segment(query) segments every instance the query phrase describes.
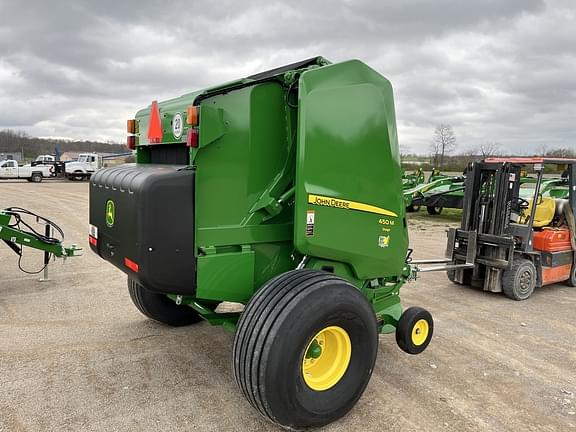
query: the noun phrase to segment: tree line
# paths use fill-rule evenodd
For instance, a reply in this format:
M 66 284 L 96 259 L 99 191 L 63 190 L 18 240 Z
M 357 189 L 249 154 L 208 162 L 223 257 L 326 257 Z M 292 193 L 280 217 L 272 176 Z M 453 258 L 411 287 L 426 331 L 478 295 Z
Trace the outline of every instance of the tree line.
M 118 153 L 127 152 L 126 146 L 122 144 L 91 141 L 76 141 L 57 139 L 40 138 L 32 137 L 25 133 L 20 131 L 6 130 L 0 131 L 0 153 L 21 152 L 24 159 L 33 159 L 42 154 L 54 154 L 56 146 L 61 154 L 65 152 L 79 152 Z
M 476 146 L 460 152 L 459 155 L 453 156 L 457 147 L 456 135 L 453 127 L 448 124 L 439 124 L 435 128 L 430 146 L 430 163 L 433 168 L 444 169 L 448 158 L 453 162 L 452 159 L 462 157 L 470 159 L 479 158 L 486 158 L 496 156 L 507 156 L 507 154 L 503 153 L 501 144 L 495 141 L 487 141 Z M 566 158 L 576 158 L 576 147 L 570 148 L 551 148 L 542 144 L 532 156 L 540 156 Z M 510 155 L 514 157 L 520 155 Z

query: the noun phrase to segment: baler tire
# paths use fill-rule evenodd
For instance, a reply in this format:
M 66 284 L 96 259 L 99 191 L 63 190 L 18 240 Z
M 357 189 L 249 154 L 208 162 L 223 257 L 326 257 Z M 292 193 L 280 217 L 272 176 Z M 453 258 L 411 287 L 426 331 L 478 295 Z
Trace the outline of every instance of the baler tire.
M 435 206 L 427 206 L 427 210 L 428 214 L 433 215 L 439 215 L 442 213 L 443 209 L 443 207 Z
M 409 212 L 419 212 L 421 206 L 420 205 L 410 204 L 410 205 L 406 207 L 406 211 Z
M 536 286 L 537 273 L 534 264 L 528 259 L 519 257 L 515 257 L 511 267 L 509 270 L 505 270 L 502 275 L 502 290 L 508 298 L 518 301 L 525 300 L 531 296 Z M 529 283 L 527 287 L 523 287 L 522 284 L 521 278 L 525 278 L 530 275 Z
M 184 326 L 196 323 L 202 321 L 200 314 L 190 307 L 185 305 L 178 305 L 165 295 L 151 291 L 147 289 L 129 277 L 128 280 L 128 289 L 132 301 L 139 311 L 144 315 L 158 322 L 172 326 Z
M 347 281 L 330 273 L 314 270 L 293 270 L 277 277 L 267 283 L 255 294 L 246 307 L 238 323 L 233 345 L 233 368 L 238 386 L 250 403 L 255 408 L 266 418 L 279 425 L 293 429 L 317 427 L 330 423 L 345 415 L 356 403 L 364 391 L 372 373 L 378 350 L 378 334 L 376 318 L 371 305 L 362 293 Z M 317 360 L 320 366 L 323 351 L 336 356 L 325 357 L 324 366 L 331 365 L 324 370 L 310 369 L 304 377 L 304 370 Z M 316 340 L 321 345 L 319 357 L 307 356 Z M 327 339 L 318 339 L 325 334 Z
M 434 326 L 433 320 L 429 311 L 419 307 L 410 307 L 403 312 L 398 322 L 395 335 L 398 346 L 406 353 L 414 355 L 419 354 L 425 350 L 432 339 Z M 425 333 L 423 338 L 418 338 L 419 334 L 417 332 L 421 327 Z

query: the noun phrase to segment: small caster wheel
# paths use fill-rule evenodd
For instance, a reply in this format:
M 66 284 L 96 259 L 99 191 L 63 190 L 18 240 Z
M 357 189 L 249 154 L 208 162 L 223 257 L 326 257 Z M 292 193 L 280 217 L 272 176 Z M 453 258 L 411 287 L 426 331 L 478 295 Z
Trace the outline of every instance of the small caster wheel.
M 396 340 L 399 347 L 407 353 L 415 355 L 423 352 L 430 343 L 433 333 L 433 320 L 431 314 L 423 308 L 417 307 L 411 307 L 404 311 L 399 320 L 396 330 Z

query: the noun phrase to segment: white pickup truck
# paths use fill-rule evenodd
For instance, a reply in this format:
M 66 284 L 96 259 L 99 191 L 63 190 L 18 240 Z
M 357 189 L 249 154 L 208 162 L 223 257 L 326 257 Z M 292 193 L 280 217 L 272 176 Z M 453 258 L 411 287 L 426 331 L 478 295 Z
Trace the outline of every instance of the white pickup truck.
M 100 169 L 103 165 L 102 156 L 94 153 L 87 153 L 85 154 L 80 154 L 77 161 L 67 162 L 65 168 L 65 174 L 68 179 L 73 180 L 78 180 L 89 179 L 93 173 Z
M 30 182 L 40 183 L 45 178 L 53 176 L 54 166 L 30 166 L 32 165 L 19 166 L 16 160 L 6 160 L 0 162 L 0 179 L 25 179 Z

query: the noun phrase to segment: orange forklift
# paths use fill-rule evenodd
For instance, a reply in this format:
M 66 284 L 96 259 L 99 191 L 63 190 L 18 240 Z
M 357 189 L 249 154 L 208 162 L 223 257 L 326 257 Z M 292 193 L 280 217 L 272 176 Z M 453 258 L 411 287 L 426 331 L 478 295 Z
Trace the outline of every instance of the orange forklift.
M 465 195 L 460 229 L 449 229 L 446 257 L 449 279 L 455 283 L 480 287 L 489 292 L 502 292 L 513 300 L 526 300 L 536 288 L 555 283 L 566 283 L 570 286 L 576 286 L 576 231 L 574 213 L 576 206 L 576 159 L 520 157 L 516 158 L 491 158 L 469 164 L 466 172 Z M 557 182 L 554 188 L 540 191 L 544 176 L 544 166 L 550 164 L 556 165 L 562 173 L 561 181 Z M 529 183 L 521 181 L 521 173 L 530 168 L 535 173 L 535 182 Z

